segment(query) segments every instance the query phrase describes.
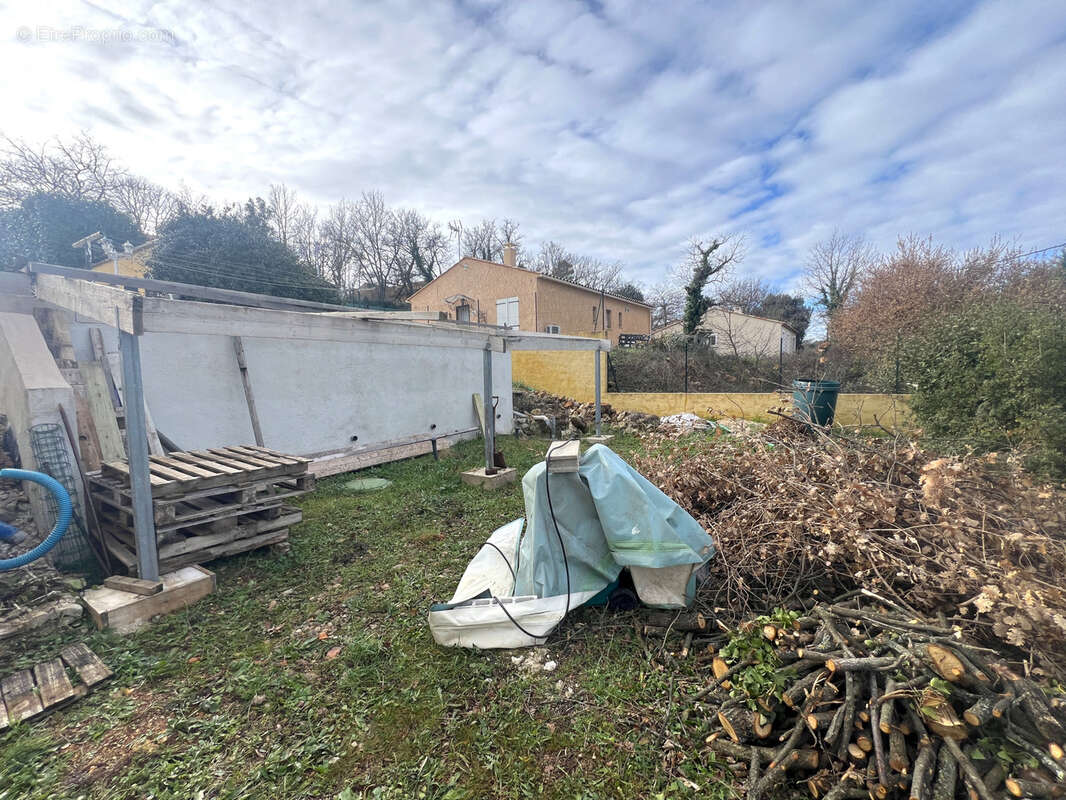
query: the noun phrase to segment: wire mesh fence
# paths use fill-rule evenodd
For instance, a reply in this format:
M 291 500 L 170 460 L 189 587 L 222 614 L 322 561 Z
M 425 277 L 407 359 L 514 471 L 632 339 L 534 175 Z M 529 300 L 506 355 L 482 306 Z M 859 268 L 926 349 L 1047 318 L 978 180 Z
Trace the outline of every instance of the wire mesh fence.
M 103 577 L 99 564 L 95 556 L 84 521 L 86 517 L 71 462 L 65 431 L 61 425 L 48 423 L 35 425 L 30 430 L 30 442 L 37 470 L 50 476 L 62 485 L 70 494 L 73 510 L 72 520 L 67 532 L 51 552 L 51 558 L 56 568 L 62 571 L 83 574 L 95 582 Z M 58 517 L 58 504 L 51 492 L 45 492 L 51 527 Z

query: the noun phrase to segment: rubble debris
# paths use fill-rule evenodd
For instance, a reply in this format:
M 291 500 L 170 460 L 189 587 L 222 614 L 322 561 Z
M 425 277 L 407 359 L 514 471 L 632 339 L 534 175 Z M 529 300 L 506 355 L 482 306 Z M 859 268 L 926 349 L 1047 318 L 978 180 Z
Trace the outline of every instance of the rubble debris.
M 1011 458 L 936 458 L 902 439 L 865 439 L 830 434 L 784 419 L 749 439 L 664 440 L 633 464 L 711 532 L 722 558 L 713 559 L 697 600 L 701 609 L 730 621 L 804 597 L 831 597 L 845 591 L 866 587 L 921 613 L 939 614 L 977 636 L 982 645 L 997 642 L 1023 649 L 1040 667 L 1056 675 L 1066 666 L 1066 596 L 1058 577 L 1066 573 L 1066 492 L 1060 487 L 1036 485 Z
M 715 422 L 689 412 L 682 413 L 661 417 L 659 429 L 663 431 L 685 433 L 700 430 L 706 430 L 718 427 Z
M 518 435 L 537 436 L 551 436 L 557 439 L 580 438 L 595 431 L 595 405 L 557 396 L 538 390 L 515 389 L 513 395 L 513 407 L 516 412 L 515 431 Z M 660 419 L 654 415 L 630 411 L 617 411 L 609 404 L 601 404 L 601 422 L 613 428 L 636 432 L 654 431 L 659 425 Z M 553 432 L 548 421 L 536 417 L 554 419 L 556 428 Z
M 887 598 L 853 593 L 852 597 L 798 612 L 779 611 L 741 623 L 712 658 L 704 686 L 689 695 L 681 718 L 699 733 L 698 749 L 735 764 L 727 769 L 746 776 L 747 800 L 763 800 L 787 785 L 821 799 L 938 800 L 1003 797 L 1003 789 L 1017 797 L 1061 797 L 1066 776 L 1063 745 L 1066 740 L 1066 718 L 1062 696 L 1023 673 L 1000 654 L 960 637 L 953 627 L 919 617 Z

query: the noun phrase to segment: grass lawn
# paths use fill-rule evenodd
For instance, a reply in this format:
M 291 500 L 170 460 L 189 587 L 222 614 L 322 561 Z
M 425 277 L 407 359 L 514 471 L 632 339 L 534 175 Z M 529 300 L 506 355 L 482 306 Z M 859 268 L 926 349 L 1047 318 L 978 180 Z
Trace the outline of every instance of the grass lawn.
M 392 479 L 392 487 L 360 495 L 344 490 L 348 475 L 323 480 L 316 492 L 301 499 L 306 521 L 292 530 L 290 555 L 248 554 L 209 565 L 218 575 L 218 592 L 188 610 L 162 618 L 138 634 L 122 637 L 85 627 L 41 636 L 16 651 L 0 650 L 0 675 L 55 655 L 63 641 L 85 641 L 117 673 L 112 683 L 63 711 L 0 736 L 0 798 L 409 798 L 636 797 L 731 796 L 714 762 L 694 752 L 678 711 L 676 683 L 691 678 L 695 659 L 678 662 L 672 671 L 653 670 L 633 632 L 633 615 L 580 608 L 550 637 L 546 650 L 559 667 L 551 672 L 514 665 L 511 657 L 531 652 L 440 649 L 431 638 L 425 615 L 431 602 L 448 599 L 467 563 L 494 528 L 524 514 L 520 484 L 494 493 L 460 484 L 459 471 L 479 465 L 483 443 L 473 440 L 443 452 L 439 463 L 428 456 L 359 473 Z M 501 437 L 500 445 L 520 475 L 542 457 L 547 442 Z M 611 443 L 623 457 L 640 443 L 624 434 Z

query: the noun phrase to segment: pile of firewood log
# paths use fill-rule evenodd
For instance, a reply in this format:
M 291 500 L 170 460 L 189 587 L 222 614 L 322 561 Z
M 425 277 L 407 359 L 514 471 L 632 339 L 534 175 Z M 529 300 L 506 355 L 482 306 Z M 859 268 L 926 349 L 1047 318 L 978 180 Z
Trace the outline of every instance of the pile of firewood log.
M 786 795 L 810 795 L 821 800 L 851 798 L 929 800 L 991 800 L 1005 796 L 1048 798 L 1066 797 L 1066 695 L 1042 685 L 1019 664 L 990 649 L 966 642 L 955 627 L 921 618 L 911 609 L 866 592 L 803 612 L 781 612 L 757 618 L 722 636 L 719 631 L 707 685 L 691 695 L 683 719 L 698 733 L 700 746 L 747 775 L 747 800 Z M 690 614 L 678 619 L 688 649 L 706 622 Z M 659 629 L 646 626 L 645 635 Z

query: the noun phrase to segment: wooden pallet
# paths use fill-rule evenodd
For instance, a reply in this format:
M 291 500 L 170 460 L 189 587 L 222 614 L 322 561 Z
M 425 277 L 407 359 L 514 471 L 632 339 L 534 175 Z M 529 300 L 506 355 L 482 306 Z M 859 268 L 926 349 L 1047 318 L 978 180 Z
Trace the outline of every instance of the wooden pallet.
M 0 732 L 13 724 L 39 717 L 65 706 L 88 694 L 95 686 L 110 678 L 113 673 L 85 644 L 79 643 L 64 647 L 59 657 L 36 664 L 33 668 L 19 671 L 0 679 Z M 78 678 L 78 683 L 72 683 L 67 668 L 74 671 Z
M 242 513 L 242 509 L 257 510 L 280 504 L 286 499 L 304 494 L 315 489 L 314 475 L 304 474 L 280 479 L 273 479 L 241 486 L 219 486 L 199 489 L 171 498 L 153 499 L 153 513 L 157 532 L 163 532 Z M 91 494 L 99 515 L 132 529 L 132 493 L 115 480 L 98 475 L 89 477 Z
M 187 565 L 205 563 L 213 559 L 287 542 L 289 527 L 302 521 L 302 510 L 289 506 L 279 506 L 263 511 L 247 513 L 227 519 L 225 527 L 216 523 L 175 531 L 160 539 L 158 552 L 161 572 L 170 572 Z M 133 574 L 137 573 L 137 562 L 132 531 L 103 522 L 102 525 L 109 552 Z
M 149 460 L 149 478 L 153 498 L 172 497 L 211 488 L 240 486 L 288 476 L 305 474 L 310 460 L 254 446 L 232 446 L 171 453 L 165 456 L 151 456 Z M 123 460 L 104 463 L 101 467 L 101 476 L 116 481 L 122 489 L 130 487 L 129 463 Z

